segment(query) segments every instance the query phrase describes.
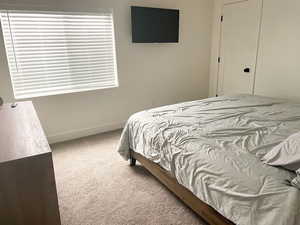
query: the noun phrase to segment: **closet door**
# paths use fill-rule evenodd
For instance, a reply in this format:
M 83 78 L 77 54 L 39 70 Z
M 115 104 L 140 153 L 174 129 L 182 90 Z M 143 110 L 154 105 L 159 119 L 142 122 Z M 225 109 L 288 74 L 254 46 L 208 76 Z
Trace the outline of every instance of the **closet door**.
M 262 0 L 244 0 L 246 1 L 232 2 L 224 4 L 221 34 L 220 59 L 218 81 L 218 93 L 219 95 L 239 93 L 243 93 L 252 94 L 253 92 L 256 67 L 256 60 L 257 56 L 259 35 L 262 4 Z

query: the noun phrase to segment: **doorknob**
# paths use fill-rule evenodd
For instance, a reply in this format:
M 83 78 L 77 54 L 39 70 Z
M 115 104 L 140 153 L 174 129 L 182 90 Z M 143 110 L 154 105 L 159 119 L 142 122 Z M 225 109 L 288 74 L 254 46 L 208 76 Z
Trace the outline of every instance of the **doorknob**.
M 250 68 L 245 68 L 244 71 L 246 73 L 250 73 Z

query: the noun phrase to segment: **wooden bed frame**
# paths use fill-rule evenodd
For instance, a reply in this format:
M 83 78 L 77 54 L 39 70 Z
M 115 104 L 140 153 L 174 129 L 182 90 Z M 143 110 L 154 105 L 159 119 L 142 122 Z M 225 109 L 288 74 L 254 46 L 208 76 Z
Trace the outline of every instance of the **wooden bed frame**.
M 137 153 L 130 149 L 130 166 L 136 166 L 136 160 L 140 162 L 148 171 L 168 188 L 172 192 L 188 206 L 197 214 L 207 222 L 211 225 L 233 225 L 235 224 L 224 217 L 211 207 L 203 202 L 187 189 L 185 187 L 178 183 L 176 179 L 169 175 L 169 173 L 157 164 L 147 159 L 141 155 Z

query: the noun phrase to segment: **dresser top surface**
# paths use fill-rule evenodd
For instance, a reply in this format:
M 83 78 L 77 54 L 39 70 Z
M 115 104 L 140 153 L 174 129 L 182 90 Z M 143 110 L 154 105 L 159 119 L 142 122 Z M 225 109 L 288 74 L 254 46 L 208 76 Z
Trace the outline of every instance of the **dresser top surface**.
M 24 158 L 32 157 L 43 154 L 50 153 L 51 151 L 47 140 L 37 115 L 32 102 L 27 101 L 27 102 L 18 102 L 15 108 L 11 107 L 11 104 L 5 104 L 2 106 L 0 106 L 0 163 L 12 161 Z

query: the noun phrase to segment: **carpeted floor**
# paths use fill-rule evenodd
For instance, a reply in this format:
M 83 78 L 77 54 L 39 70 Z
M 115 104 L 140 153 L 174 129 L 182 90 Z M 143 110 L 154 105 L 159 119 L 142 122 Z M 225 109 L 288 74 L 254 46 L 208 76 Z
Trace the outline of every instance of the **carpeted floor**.
M 120 135 L 120 131 L 97 135 L 72 141 L 52 145 L 57 186 L 61 217 L 63 225 L 123 225 L 127 224 L 156 225 L 162 224 L 167 225 L 183 224 L 188 225 L 204 225 L 205 223 L 171 193 L 141 166 L 131 167 L 118 154 L 116 149 Z

